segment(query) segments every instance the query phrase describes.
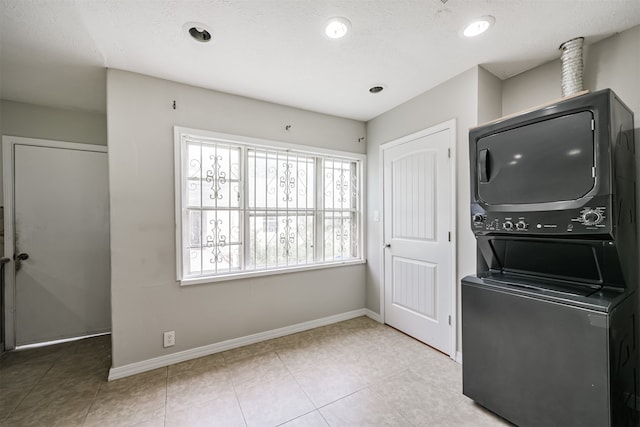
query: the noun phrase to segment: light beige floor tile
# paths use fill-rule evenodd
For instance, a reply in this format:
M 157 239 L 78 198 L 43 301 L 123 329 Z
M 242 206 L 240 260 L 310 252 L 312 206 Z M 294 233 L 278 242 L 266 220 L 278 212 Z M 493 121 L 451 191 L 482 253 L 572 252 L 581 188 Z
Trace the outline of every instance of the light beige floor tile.
M 307 343 L 313 342 L 313 338 L 312 334 L 308 331 L 303 331 L 295 334 L 287 335 L 271 340 L 276 350 L 286 347 L 291 346 L 296 346 L 303 345 Z
M 315 409 L 312 403 L 292 376 L 288 373 L 280 377 L 257 382 L 245 382 L 236 386 L 236 394 L 248 426 L 274 426 L 286 422 Z
M 410 426 L 409 421 L 396 411 L 381 397 L 369 389 L 365 389 L 335 402 L 320 409 L 321 414 L 330 426 Z
M 81 426 L 92 402 L 92 399 L 79 400 L 56 399 L 45 402 L 39 405 L 22 408 L 20 406 L 1 424 L 4 426 L 59 426 L 64 427 Z
M 331 364 L 335 363 L 335 359 L 332 356 L 331 352 L 321 346 L 316 346 L 305 345 L 301 346 L 291 346 L 278 350 L 277 353 L 280 359 L 291 372 L 303 371 L 307 371 L 318 366 Z
M 34 361 L 33 360 L 20 363 L 16 363 L 6 364 L 0 367 L 0 391 L 12 388 L 22 388 L 29 385 L 34 385 L 39 382 L 44 375 L 51 369 L 54 364 L 55 360 L 47 361 Z
M 452 426 L 495 427 L 499 427 L 514 426 L 510 422 L 492 413 L 465 396 L 460 394 L 455 394 L 450 403 L 451 418 L 441 425 Z M 428 427 L 430 424 L 423 422 L 415 425 L 419 427 Z
M 424 372 L 426 377 L 430 377 L 436 375 L 445 375 L 454 377 L 461 386 L 462 382 L 462 365 L 454 361 L 448 356 L 433 350 L 435 351 L 427 351 L 415 352 L 409 356 L 411 356 L 410 368 L 415 370 L 416 373 L 420 374 Z
M 350 329 L 335 329 L 335 332 L 321 335 L 315 338 L 314 345 L 320 348 L 330 349 L 334 352 L 344 350 L 346 354 L 352 351 L 362 349 L 364 341 L 362 340 L 357 332 Z M 349 351 L 346 351 L 348 347 Z
M 276 353 L 272 352 L 242 359 L 236 361 L 227 363 L 226 366 L 231 380 L 235 386 L 249 382 L 258 382 L 275 377 L 279 377 L 288 373 L 287 368 Z
M 471 426 L 500 426 L 509 424 L 462 395 L 461 366 L 448 357 L 393 329 L 363 317 L 185 362 L 112 382 L 105 382 L 111 362 L 111 344 L 109 335 L 50 347 L 5 354 L 0 359 L 0 424 L 4 426 L 45 425 L 132 426 L 147 427 L 215 425 L 229 426 L 260 425 L 274 426 L 284 423 L 291 426 L 362 425 Z
M 34 387 L 31 391 L 21 402 L 16 411 L 21 411 L 36 410 L 43 407 L 49 407 L 50 405 L 61 406 L 66 402 L 72 403 L 76 401 L 88 400 L 92 401 L 96 396 L 101 384 L 98 380 L 90 378 L 86 379 L 78 379 L 72 378 L 49 384 L 40 383 Z
M 167 382 L 167 400 L 166 402 L 167 414 L 182 410 L 198 404 L 216 399 L 224 399 L 230 396 L 235 400 L 235 394 L 233 385 L 229 379 L 225 365 L 213 365 L 206 370 L 202 370 L 169 378 Z
M 384 352 L 382 353 L 374 350 L 369 354 L 361 358 L 358 362 L 353 364 L 354 373 L 358 374 L 364 381 L 367 386 L 373 385 L 391 376 L 398 374 L 408 368 L 402 360 Z
M 338 341 L 332 343 L 322 342 L 324 343 L 315 342 L 311 345 L 295 346 L 284 348 L 277 351 L 278 356 L 291 372 L 308 371 L 317 367 L 334 365 L 341 363 L 347 364 L 356 362 L 361 358 L 365 351 L 363 348 Z
M 131 425 L 163 416 L 165 412 L 166 392 L 166 369 L 153 371 L 107 383 L 102 384 L 87 416 L 86 423 L 90 425 Z
M 98 352 L 89 352 L 91 351 L 78 352 L 60 357 L 56 362 L 56 366 L 72 366 L 79 370 L 99 368 L 108 369 L 111 365 L 111 357 L 109 349 L 105 349 Z
M 167 377 L 167 368 L 160 368 L 109 382 L 105 382 L 101 385 L 100 394 L 111 393 L 115 394 L 132 390 L 138 390 L 150 385 L 156 385 L 159 383 L 166 385 Z
M 134 425 L 134 426 L 131 427 L 164 427 L 165 425 L 165 417 L 161 416 L 152 419 L 146 420 Z
M 320 407 L 361 390 L 366 387 L 366 381 L 358 373 L 359 369 L 353 369 L 357 366 L 350 364 L 334 364 L 332 365 L 324 365 L 304 371 L 292 373 L 293 375 L 302 388 L 309 397 L 316 407 Z
M 134 405 L 130 407 L 120 406 L 111 410 L 103 411 L 89 412 L 83 426 L 92 427 L 102 427 L 106 426 L 113 427 L 130 427 L 151 422 L 155 423 L 160 419 L 164 420 L 164 407 L 142 407 Z
M 62 384 L 71 385 L 76 382 L 79 383 L 93 382 L 99 384 L 106 383 L 108 378 L 109 368 L 89 368 L 78 367 L 77 369 L 72 366 L 63 366 L 56 363 L 50 370 L 46 372 L 38 384 L 39 388 L 46 387 L 55 387 L 56 384 Z
M 435 382 L 429 381 L 409 370 L 405 371 L 376 385 L 371 388 L 376 394 L 387 401 L 389 405 L 415 425 L 443 425 L 450 415 L 451 406 L 449 404 L 453 394 L 448 392 L 446 385 L 439 381 Z
M 149 423 L 157 426 L 161 419 L 164 424 L 164 408 L 158 408 L 146 410 L 141 410 L 137 408 L 131 408 L 122 411 L 110 413 L 108 415 L 92 413 L 90 412 L 87 416 L 83 426 L 88 427 L 132 427 L 141 425 L 143 426 Z
M 2 354 L 0 358 L 0 367 L 13 364 L 14 363 L 36 363 L 46 361 L 53 362 L 59 358 L 62 354 L 72 354 L 75 350 L 76 342 L 68 342 L 49 346 L 39 347 L 14 351 Z
M 23 400 L 31 390 L 34 386 L 28 385 L 29 386 L 21 387 L 9 388 L 0 390 L 0 421 L 8 417 L 12 412 Z
M 282 425 L 288 427 L 327 427 L 328 425 L 322 416 L 319 411 L 316 410 L 297 418 Z
M 167 412 L 166 419 L 166 427 L 198 427 L 203 426 L 218 427 L 245 427 L 245 421 L 234 393 L 222 396 L 210 401 L 190 406 L 180 411 L 174 412 Z
M 436 373 L 426 376 L 422 373 L 418 373 L 412 370 L 407 370 L 376 385 L 371 389 L 379 396 L 385 399 L 393 409 L 400 413 L 415 426 L 502 426 L 506 425 L 503 420 L 483 409 L 464 396 L 458 389 L 459 382 L 456 370 L 450 372 Z
M 225 362 L 230 363 L 235 362 L 250 357 L 262 355 L 267 353 L 271 353 L 283 346 L 282 341 L 278 339 L 273 339 L 245 346 L 222 352 Z
M 225 361 L 224 357 L 222 353 L 218 353 L 202 357 L 168 366 L 168 377 L 172 377 L 186 373 L 191 373 L 203 369 L 207 369 L 210 367 L 224 365 Z
M 106 351 L 110 353 L 112 339 L 110 334 L 106 334 L 99 336 L 93 337 L 76 341 L 76 345 L 74 351 L 76 354 L 80 354 L 93 353 L 102 354 Z

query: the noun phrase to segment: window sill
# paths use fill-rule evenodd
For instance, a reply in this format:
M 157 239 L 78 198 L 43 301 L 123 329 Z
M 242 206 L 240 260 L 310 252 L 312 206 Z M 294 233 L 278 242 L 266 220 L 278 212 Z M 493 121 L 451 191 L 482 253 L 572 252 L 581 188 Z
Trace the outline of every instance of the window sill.
M 277 269 L 267 270 L 262 270 L 243 272 L 221 275 L 204 277 L 190 278 L 179 280 L 179 284 L 182 286 L 194 285 L 227 281 L 241 279 L 254 278 L 275 275 L 316 270 L 339 267 L 365 264 L 367 260 L 363 259 L 358 260 L 354 260 L 321 264 L 313 265 L 290 267 L 285 267 Z

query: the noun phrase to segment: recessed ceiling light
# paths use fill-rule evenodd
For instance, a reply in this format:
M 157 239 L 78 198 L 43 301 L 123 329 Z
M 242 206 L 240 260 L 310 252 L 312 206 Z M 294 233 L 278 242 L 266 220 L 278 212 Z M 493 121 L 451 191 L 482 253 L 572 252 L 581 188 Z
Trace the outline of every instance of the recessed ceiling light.
M 376 94 L 381 92 L 384 90 L 384 86 L 382 85 L 373 85 L 373 86 L 369 88 L 369 92 L 373 94 Z
M 189 35 L 190 33 L 191 37 L 200 42 L 206 42 L 210 41 L 211 37 L 211 34 L 206 30 L 202 28 L 196 27 L 191 27 L 189 30 Z
M 328 20 L 326 24 L 324 29 L 324 33 L 328 38 L 335 39 L 339 39 L 345 37 L 349 32 L 351 28 L 351 22 L 347 19 L 343 17 L 333 17 Z
M 495 17 L 487 15 L 477 18 L 470 23 L 466 26 L 462 33 L 466 37 L 474 37 L 479 35 L 483 33 L 489 29 L 491 25 L 495 22 Z
M 212 40 L 212 36 L 211 31 L 206 25 L 198 22 L 188 22 L 182 27 L 189 35 L 193 39 L 199 42 L 204 43 L 208 42 Z

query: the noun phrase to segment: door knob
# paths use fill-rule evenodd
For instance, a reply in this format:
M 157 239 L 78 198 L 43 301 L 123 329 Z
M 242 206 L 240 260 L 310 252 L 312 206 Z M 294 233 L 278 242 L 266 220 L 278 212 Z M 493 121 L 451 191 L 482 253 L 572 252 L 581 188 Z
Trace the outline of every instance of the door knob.
M 385 246 L 385 248 L 390 248 L 391 246 L 390 242 L 389 244 L 388 242 Z
M 16 260 L 21 260 L 19 261 L 27 260 L 29 257 L 30 256 L 26 253 L 21 253 L 16 256 Z

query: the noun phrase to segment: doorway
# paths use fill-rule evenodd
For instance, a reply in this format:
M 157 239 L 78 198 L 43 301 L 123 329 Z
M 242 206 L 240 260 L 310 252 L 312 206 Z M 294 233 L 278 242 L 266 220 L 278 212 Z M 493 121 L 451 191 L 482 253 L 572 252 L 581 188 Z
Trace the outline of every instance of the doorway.
M 383 189 L 384 283 L 384 317 L 386 323 L 455 358 L 456 281 L 455 248 L 455 121 L 451 120 L 381 146 L 381 156 L 383 167 Z
M 3 164 L 5 219 L 5 256 L 11 260 L 6 266 L 5 315 L 5 347 L 11 349 L 20 346 L 109 332 L 111 327 L 110 310 L 110 269 L 107 149 L 102 146 L 3 136 Z

